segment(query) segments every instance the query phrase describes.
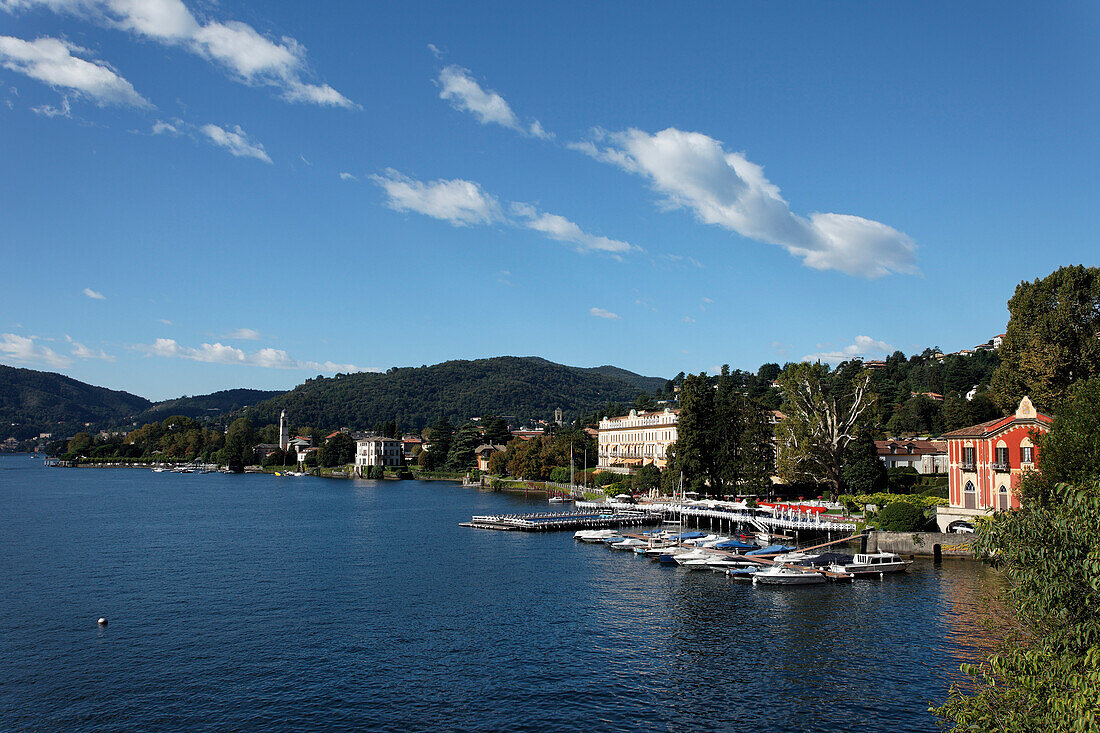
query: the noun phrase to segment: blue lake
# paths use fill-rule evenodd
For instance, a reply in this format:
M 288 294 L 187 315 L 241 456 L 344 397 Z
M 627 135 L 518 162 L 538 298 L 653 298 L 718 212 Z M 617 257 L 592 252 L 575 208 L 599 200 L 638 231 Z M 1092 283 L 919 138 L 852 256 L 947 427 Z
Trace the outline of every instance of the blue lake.
M 233 730 L 668 730 L 838 731 L 871 728 L 920 732 L 936 727 L 927 704 L 942 699 L 961 662 L 976 658 L 987 644 L 975 631 L 996 576 L 979 563 L 918 561 L 906 575 L 853 583 L 786 588 L 753 587 L 707 572 L 691 573 L 597 546 L 574 543 L 569 533 L 528 534 L 459 528 L 471 515 L 547 509 L 544 502 L 462 488 L 450 483 L 349 481 L 249 475 L 159 474 L 137 469 L 48 469 L 29 456 L 0 456 L 0 600 L 4 627 L 0 639 L 0 730 L 156 731 Z

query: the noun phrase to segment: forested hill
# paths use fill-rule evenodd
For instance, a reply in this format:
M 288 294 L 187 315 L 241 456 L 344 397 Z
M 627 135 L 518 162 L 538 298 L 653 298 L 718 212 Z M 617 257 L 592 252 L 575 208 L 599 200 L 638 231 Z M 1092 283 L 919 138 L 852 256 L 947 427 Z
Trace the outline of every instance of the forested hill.
M 240 388 L 220 391 L 209 394 L 189 397 L 185 396 L 175 399 L 158 402 L 135 419 L 140 424 L 161 421 L 170 416 L 181 415 L 198 420 L 208 417 L 217 418 L 227 414 L 272 398 L 284 393 L 280 390 L 264 390 Z
M 149 400 L 129 393 L 90 385 L 59 374 L 0 365 L 0 425 L 5 437 L 29 438 L 47 432 L 65 436 L 82 429 L 86 423 L 102 426 L 130 421 L 153 405 Z
M 280 410 L 286 408 L 294 424 L 323 428 L 349 427 L 368 428 L 388 420 L 396 420 L 404 430 L 417 430 L 444 416 L 457 424 L 475 416 L 493 415 L 508 416 L 513 423 L 552 418 L 555 409 L 561 407 L 570 421 L 581 413 L 590 413 L 610 402 L 631 404 L 640 393 L 665 386 L 665 379 L 646 377 L 612 367 L 614 373 L 602 373 L 607 367 L 591 369 L 566 366 L 539 358 L 517 357 L 498 357 L 471 361 L 459 360 L 423 367 L 392 368 L 385 373 L 359 373 L 311 379 L 289 392 L 262 403 L 247 412 L 256 425 L 276 420 Z M 647 390 L 638 385 L 653 385 Z

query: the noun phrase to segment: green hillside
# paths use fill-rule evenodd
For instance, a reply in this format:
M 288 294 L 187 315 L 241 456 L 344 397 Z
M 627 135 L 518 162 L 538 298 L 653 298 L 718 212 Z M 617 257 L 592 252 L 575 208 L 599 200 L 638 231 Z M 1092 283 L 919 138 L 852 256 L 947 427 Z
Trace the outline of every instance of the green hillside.
M 153 405 L 149 400 L 129 393 L 93 386 L 59 374 L 0 365 L 0 434 L 22 439 L 35 436 L 43 432 L 68 435 L 83 429 L 86 422 L 98 427 L 131 422 Z
M 385 373 L 359 373 L 311 379 L 289 392 L 264 402 L 246 412 L 257 425 L 276 420 L 280 410 L 287 409 L 294 424 L 318 427 L 369 427 L 395 418 L 403 429 L 419 429 L 444 416 L 457 423 L 476 416 L 493 414 L 507 416 L 515 423 L 552 418 L 555 407 L 565 410 L 567 420 L 611 402 L 632 403 L 639 393 L 663 387 L 665 380 L 616 369 L 610 374 L 601 372 L 608 367 L 592 369 L 571 367 L 532 357 L 500 357 L 470 361 L 458 360 L 425 367 L 392 368 Z
M 241 389 L 221 390 L 210 394 L 189 397 L 185 396 L 156 403 L 136 418 L 139 424 L 161 421 L 170 416 L 181 415 L 197 420 L 205 418 L 219 418 L 227 414 L 272 398 L 284 392 L 276 390 Z

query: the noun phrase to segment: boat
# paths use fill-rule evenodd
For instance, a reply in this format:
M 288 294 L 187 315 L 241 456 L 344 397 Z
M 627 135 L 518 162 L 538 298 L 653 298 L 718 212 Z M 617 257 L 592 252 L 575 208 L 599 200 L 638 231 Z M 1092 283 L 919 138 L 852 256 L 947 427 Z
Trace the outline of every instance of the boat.
M 702 548 L 695 548 L 693 550 L 675 555 L 674 560 L 678 565 L 684 566 L 695 561 L 703 561 L 696 564 L 703 566 L 700 569 L 706 568 L 706 562 L 714 558 L 715 554 Z
M 582 530 L 575 532 L 574 539 L 584 542 L 591 543 L 600 543 L 609 538 L 618 536 L 618 531 L 613 529 L 600 529 L 598 530 Z
M 724 571 L 727 576 L 737 580 L 752 580 L 755 575 L 759 570 L 759 566 L 750 566 L 752 567 L 733 568 L 729 568 Z
M 750 556 L 767 555 L 778 555 L 791 552 L 796 549 L 793 547 L 782 545 L 771 545 L 769 546 L 747 552 L 745 554 Z
M 781 564 L 777 564 L 753 574 L 753 584 L 789 585 L 821 584 L 827 582 L 824 573 L 800 569 Z
M 165 472 L 166 472 L 170 469 L 168 469 L 164 467 L 154 467 L 153 469 L 152 467 L 152 472 L 160 473 Z
M 548 504 L 560 504 L 564 503 L 564 499 L 559 496 L 553 496 L 548 499 Z
M 830 571 L 855 575 L 866 575 L 901 572 L 907 569 L 913 562 L 900 559 L 900 555 L 890 552 L 878 552 L 874 553 L 860 553 L 854 555 L 851 562 L 840 562 L 830 565 Z
M 632 538 L 628 538 L 617 542 L 609 543 L 612 550 L 634 551 L 638 547 L 644 547 L 648 544 L 643 540 Z
M 713 544 L 712 548 L 717 550 L 732 551 L 749 551 L 758 549 L 758 545 L 743 542 L 738 539 L 731 539 Z
M 773 564 L 811 565 L 813 560 L 817 558 L 817 554 L 808 554 L 804 552 L 796 551 L 780 554 L 773 558 Z

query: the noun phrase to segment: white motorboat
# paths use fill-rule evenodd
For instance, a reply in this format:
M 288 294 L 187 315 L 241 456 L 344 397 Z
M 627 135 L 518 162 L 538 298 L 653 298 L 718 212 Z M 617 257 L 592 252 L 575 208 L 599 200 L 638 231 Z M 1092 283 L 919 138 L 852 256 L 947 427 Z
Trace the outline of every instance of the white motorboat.
M 715 557 L 715 553 L 706 550 L 702 548 L 696 548 L 689 551 L 675 555 L 674 559 L 677 564 L 681 566 L 686 566 L 690 563 L 696 563 L 699 567 L 696 569 L 705 569 L 707 561 L 711 560 Z M 693 564 L 692 567 L 697 567 Z
M 646 541 L 634 538 L 628 538 L 621 541 L 610 544 L 611 549 L 626 551 L 633 551 L 638 547 L 644 547 L 648 544 Z
M 814 559 L 819 555 L 815 554 L 808 554 L 803 552 L 796 551 L 775 556 L 773 559 L 773 564 L 792 564 L 797 565 Z
M 591 543 L 601 543 L 610 538 L 618 536 L 618 531 L 614 529 L 601 529 L 599 530 L 582 530 L 575 532 L 574 539 L 584 542 Z
M 559 496 L 553 496 L 548 499 L 548 504 L 560 504 L 564 503 L 564 499 Z
M 906 570 L 912 561 L 902 560 L 899 554 L 888 552 L 854 554 L 851 563 L 834 564 L 830 566 L 830 571 L 855 575 L 867 575 L 900 572 Z
M 753 574 L 753 584 L 790 585 L 817 584 L 826 583 L 826 576 L 822 573 L 794 568 L 786 565 L 777 564 Z
M 757 568 L 762 567 L 759 563 L 741 557 L 724 555 L 713 556 L 706 564 L 713 570 L 723 572 L 730 569 L 744 568 L 749 567 Z

